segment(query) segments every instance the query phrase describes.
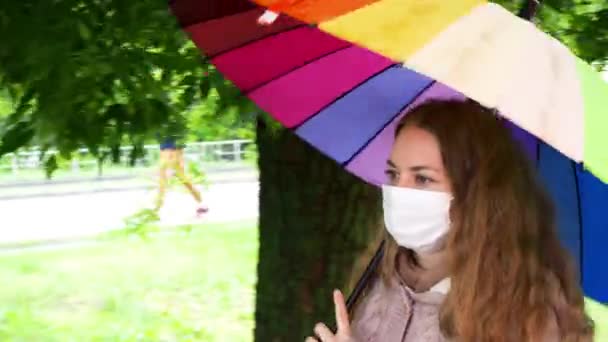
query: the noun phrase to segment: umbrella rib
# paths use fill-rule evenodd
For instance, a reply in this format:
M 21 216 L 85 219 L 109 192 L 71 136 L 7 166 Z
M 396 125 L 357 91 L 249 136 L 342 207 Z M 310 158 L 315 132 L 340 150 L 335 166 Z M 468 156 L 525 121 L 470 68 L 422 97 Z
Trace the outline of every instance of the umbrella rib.
M 541 157 L 541 144 L 538 137 L 534 137 L 536 138 L 536 164 L 537 168 L 540 167 Z
M 394 119 L 406 110 L 408 106 L 409 106 L 413 103 L 423 94 L 430 88 L 438 82 L 434 80 L 428 85 L 422 89 L 407 103 L 398 110 L 375 134 L 356 151 L 353 154 L 348 160 L 342 163 L 343 167 L 347 165 L 357 156 L 364 150 L 369 146 L 369 144 L 377 138 L 393 121 Z
M 347 96 L 360 87 L 374 78 L 390 69 L 398 65 L 399 64 L 392 64 L 388 66 L 371 75 L 362 81 L 355 85 L 350 89 L 346 91 L 327 104 L 322 107 L 303 121 L 292 128 L 294 130 L 296 130 L 330 107 L 340 100 Z
M 248 96 L 253 92 L 271 83 L 300 69 L 315 63 L 324 58 L 332 55 L 339 52 L 347 49 L 353 47 L 352 45 L 346 45 L 348 46 L 341 47 L 335 50 L 330 51 L 322 54 L 322 55 L 314 57 L 314 58 L 308 61 L 304 61 L 302 64 L 294 66 L 288 70 L 281 73 L 255 86 L 250 89 L 243 89 L 243 93 Z
M 579 245 L 580 243 L 579 252 L 579 268 L 580 281 L 582 285 L 584 282 L 584 271 L 583 273 L 584 265 L 584 248 L 583 219 L 582 215 L 583 215 L 581 203 L 581 198 L 579 182 L 579 176 L 577 171 L 576 162 L 571 161 L 572 170 L 574 174 L 574 181 L 575 185 L 576 199 L 578 215 L 577 215 L 579 230 L 578 232 L 579 236 Z
M 225 49 L 213 54 L 207 55 L 208 59 L 213 59 L 219 57 L 224 54 L 240 49 L 249 45 L 263 40 L 269 38 L 277 36 L 283 33 L 289 32 L 303 27 L 310 26 L 305 24 L 302 24 L 291 27 L 289 27 L 281 31 L 273 32 L 273 33 L 244 42 L 232 47 Z

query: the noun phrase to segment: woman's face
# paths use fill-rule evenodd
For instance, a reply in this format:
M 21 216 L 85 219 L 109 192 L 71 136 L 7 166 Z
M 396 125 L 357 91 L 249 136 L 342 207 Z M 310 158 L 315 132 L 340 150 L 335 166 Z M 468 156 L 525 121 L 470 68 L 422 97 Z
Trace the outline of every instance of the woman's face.
M 396 138 L 388 164 L 386 172 L 389 184 L 394 186 L 412 188 L 423 190 L 438 191 L 450 193 L 452 192 L 449 178 L 443 164 L 439 143 L 434 135 L 423 129 L 413 126 L 406 126 L 401 131 Z

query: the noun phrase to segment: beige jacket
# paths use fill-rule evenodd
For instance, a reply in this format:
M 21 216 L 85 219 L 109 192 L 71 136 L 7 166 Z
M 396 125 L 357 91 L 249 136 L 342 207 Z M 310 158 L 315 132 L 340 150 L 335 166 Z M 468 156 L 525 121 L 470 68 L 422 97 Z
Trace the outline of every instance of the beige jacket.
M 352 328 L 358 342 L 435 342 L 448 341 L 442 335 L 439 328 L 438 314 L 444 295 L 438 292 L 430 291 L 417 293 L 401 283 L 397 286 L 387 287 L 384 282 L 378 279 L 374 283 L 366 296 L 358 306 L 352 324 Z
M 395 274 L 395 286 L 386 286 L 382 280 L 378 279 L 374 280 L 365 296 L 357 306 L 351 326 L 358 342 L 438 342 L 449 341 L 442 334 L 439 327 L 439 310 L 444 298 L 446 282 L 443 271 L 440 266 L 441 262 L 441 256 L 434 256 L 423 260 L 423 264 L 428 271 L 415 271 L 411 269 L 401 270 L 400 275 Z M 542 342 L 554 342 L 559 341 L 559 331 L 556 319 L 548 330 L 545 338 Z

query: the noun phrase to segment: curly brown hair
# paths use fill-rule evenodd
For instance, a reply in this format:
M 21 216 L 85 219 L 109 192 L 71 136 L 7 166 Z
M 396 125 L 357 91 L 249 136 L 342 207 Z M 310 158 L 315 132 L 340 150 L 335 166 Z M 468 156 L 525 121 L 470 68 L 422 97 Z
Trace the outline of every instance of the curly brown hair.
M 450 262 L 451 289 L 447 295 L 440 312 L 440 327 L 445 336 L 461 341 L 540 341 L 550 321 L 557 320 L 562 341 L 591 341 L 593 337 L 593 324 L 584 312 L 584 299 L 571 258 L 562 246 L 557 235 L 553 204 L 540 182 L 534 167 L 495 112 L 472 101 L 441 101 L 433 100 L 422 104 L 407 114 L 397 127 L 396 135 L 406 126 L 415 126 L 431 133 L 438 139 L 444 165 L 451 182 L 454 198 L 451 209 L 452 226 L 447 238 L 446 247 Z M 382 276 L 386 282 L 395 270 L 397 255 L 403 251 L 388 234 L 385 257 L 381 268 Z M 413 256 L 413 251 L 404 251 Z

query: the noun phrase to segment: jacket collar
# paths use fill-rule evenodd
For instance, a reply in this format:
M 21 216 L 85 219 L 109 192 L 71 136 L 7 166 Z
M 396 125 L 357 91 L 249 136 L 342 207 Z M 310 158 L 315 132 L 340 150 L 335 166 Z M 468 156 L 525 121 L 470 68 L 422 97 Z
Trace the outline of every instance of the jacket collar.
M 445 289 L 449 289 L 449 273 L 448 256 L 445 250 L 424 254 L 418 254 L 419 267 L 407 262 L 405 255 L 401 254 L 398 257 L 397 268 L 397 276 L 400 281 L 415 293 L 420 293 L 429 291 L 446 293 Z

